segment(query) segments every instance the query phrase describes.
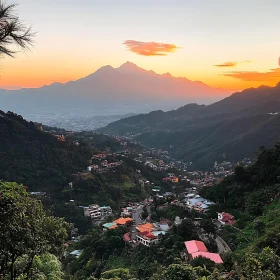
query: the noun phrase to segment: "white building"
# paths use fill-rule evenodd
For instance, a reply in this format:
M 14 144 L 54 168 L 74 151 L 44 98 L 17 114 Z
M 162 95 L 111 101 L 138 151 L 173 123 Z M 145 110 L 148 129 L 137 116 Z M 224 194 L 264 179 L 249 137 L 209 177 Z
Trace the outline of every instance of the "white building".
M 88 207 L 85 207 L 84 210 L 84 215 L 88 217 L 91 217 L 91 219 L 97 219 L 101 218 L 101 215 L 100 206 L 96 204 L 93 204 Z
M 112 210 L 110 206 L 104 206 L 100 207 L 100 206 L 96 204 L 92 204 L 87 207 L 84 207 L 84 215 L 88 217 L 91 217 L 91 219 L 100 219 L 102 217 L 108 216 L 112 214 Z
M 100 208 L 101 215 L 102 217 L 106 216 L 110 216 L 112 214 L 112 210 L 110 206 L 103 206 L 101 207 Z

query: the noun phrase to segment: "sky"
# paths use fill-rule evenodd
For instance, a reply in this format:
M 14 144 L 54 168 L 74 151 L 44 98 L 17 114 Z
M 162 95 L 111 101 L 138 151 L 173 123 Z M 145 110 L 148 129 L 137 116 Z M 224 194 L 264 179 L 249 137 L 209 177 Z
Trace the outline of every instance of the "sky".
M 177 77 L 185 77 L 191 80 L 201 81 L 211 86 L 223 88 L 235 91 L 264 84 L 274 86 L 280 79 L 280 22 L 279 18 L 280 0 L 111 0 L 18 0 L 18 14 L 25 24 L 32 26 L 36 34 L 34 46 L 31 50 L 16 54 L 15 58 L 1 58 L 0 67 L 0 87 L 5 88 L 38 87 L 55 82 L 65 82 L 87 76 L 106 64 L 117 68 L 126 61 L 130 61 L 145 69 L 154 71 L 160 74 L 168 72 Z

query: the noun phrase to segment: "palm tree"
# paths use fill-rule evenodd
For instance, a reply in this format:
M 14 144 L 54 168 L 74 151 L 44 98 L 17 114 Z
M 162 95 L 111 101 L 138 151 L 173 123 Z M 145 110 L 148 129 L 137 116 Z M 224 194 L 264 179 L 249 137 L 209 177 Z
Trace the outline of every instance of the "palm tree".
M 16 52 L 14 47 L 18 47 L 24 50 L 29 49 L 33 42 L 33 38 L 35 34 L 31 29 L 31 27 L 27 27 L 24 25 L 16 14 L 15 8 L 18 4 L 7 4 L 7 2 L 3 0 L 0 0 L 0 55 L 7 55 L 13 57 Z

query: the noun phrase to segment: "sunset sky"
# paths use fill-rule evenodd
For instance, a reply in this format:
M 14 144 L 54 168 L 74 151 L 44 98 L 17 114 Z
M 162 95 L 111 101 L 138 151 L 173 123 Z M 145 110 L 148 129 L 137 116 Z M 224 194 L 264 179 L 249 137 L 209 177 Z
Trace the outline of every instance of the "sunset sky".
M 127 0 L 19 0 L 18 15 L 37 32 L 33 50 L 18 54 L 13 58 L 3 58 L 1 62 L 0 87 L 5 88 L 37 87 L 56 82 L 65 82 L 83 77 L 106 65 L 117 67 L 125 62 L 130 61 L 145 69 L 161 73 L 169 72 L 173 75 L 201 81 L 211 86 L 229 89 L 233 91 L 263 84 L 274 85 L 280 80 L 279 58 L 280 54 L 280 0 L 145 0 L 139 1 Z

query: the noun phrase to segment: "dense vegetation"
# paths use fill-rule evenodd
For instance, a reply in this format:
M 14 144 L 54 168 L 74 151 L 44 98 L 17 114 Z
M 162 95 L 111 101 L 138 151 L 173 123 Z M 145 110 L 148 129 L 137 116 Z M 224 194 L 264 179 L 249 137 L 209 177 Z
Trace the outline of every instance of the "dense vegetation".
M 219 210 L 225 210 L 235 215 L 237 219 L 237 227 L 242 230 L 239 231 L 234 228 L 226 227 L 221 233 L 233 249 L 237 251 L 251 247 L 255 250 L 260 250 L 267 246 L 273 248 L 280 257 L 280 249 L 279 245 L 280 241 L 280 223 L 279 219 L 280 209 L 280 171 L 279 167 L 280 157 L 280 145 L 276 144 L 274 148 L 265 150 L 260 154 L 255 164 L 247 168 L 238 165 L 233 176 L 225 178 L 221 183 L 205 191 L 203 195 L 219 203 L 212 208 L 213 213 Z
M 41 202 L 30 197 L 22 185 L 14 183 L 6 183 L 0 181 L 0 259 L 0 279 L 44 279 L 49 275 L 61 274 L 60 266 L 58 261 L 55 256 L 61 257 L 63 253 L 63 245 L 67 237 L 68 225 L 61 219 L 48 216 L 43 209 Z M 47 269 L 46 264 L 42 263 L 43 260 L 53 261 L 56 267 L 52 266 L 52 269 Z
M 86 167 L 91 154 L 89 148 L 82 144 L 79 147 L 68 141 L 60 142 L 52 135 L 38 130 L 32 122 L 25 121 L 22 117 L 10 112 L 6 113 L 0 111 L 0 178 L 4 180 L 17 182 L 26 185 L 29 190 L 43 190 L 52 191 L 57 189 L 63 185 L 68 183 L 73 173 Z
M 245 157 L 251 157 L 259 146 L 271 147 L 279 138 L 280 130 L 279 125 L 280 115 L 270 115 L 270 113 L 280 112 L 280 105 L 279 94 L 280 84 L 275 87 L 261 87 L 257 89 L 249 89 L 240 93 L 236 93 L 225 99 L 208 106 L 202 106 L 195 104 L 190 104 L 182 107 L 176 110 L 166 112 L 160 111 L 155 111 L 148 114 L 143 114 L 123 119 L 110 124 L 106 127 L 98 131 L 119 135 L 134 135 L 135 139 L 145 145 L 168 150 L 170 154 L 179 159 L 186 161 L 193 161 L 193 168 L 200 168 L 209 169 L 216 160 L 221 161 L 225 159 L 232 161 L 238 161 Z

